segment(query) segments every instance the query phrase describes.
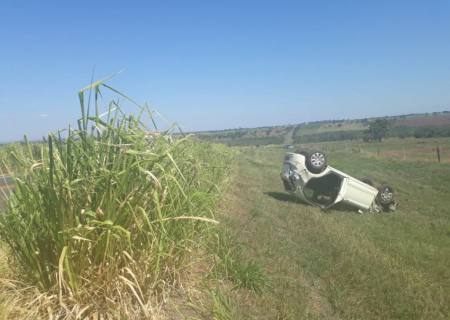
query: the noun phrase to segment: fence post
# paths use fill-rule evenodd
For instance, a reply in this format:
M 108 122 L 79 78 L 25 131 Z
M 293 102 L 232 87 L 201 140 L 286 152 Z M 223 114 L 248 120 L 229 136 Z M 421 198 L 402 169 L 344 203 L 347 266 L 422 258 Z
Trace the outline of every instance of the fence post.
M 437 159 L 439 163 L 441 162 L 440 151 L 439 145 L 437 145 L 436 149 Z

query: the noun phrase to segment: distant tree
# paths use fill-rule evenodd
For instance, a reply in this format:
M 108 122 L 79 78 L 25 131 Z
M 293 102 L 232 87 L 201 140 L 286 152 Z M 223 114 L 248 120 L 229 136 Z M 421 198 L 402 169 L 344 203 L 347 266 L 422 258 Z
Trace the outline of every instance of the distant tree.
M 386 119 L 376 119 L 376 120 L 369 123 L 369 127 L 366 133 L 369 141 L 377 141 L 381 142 L 383 138 L 385 138 L 387 135 L 389 131 L 390 124 L 388 120 Z

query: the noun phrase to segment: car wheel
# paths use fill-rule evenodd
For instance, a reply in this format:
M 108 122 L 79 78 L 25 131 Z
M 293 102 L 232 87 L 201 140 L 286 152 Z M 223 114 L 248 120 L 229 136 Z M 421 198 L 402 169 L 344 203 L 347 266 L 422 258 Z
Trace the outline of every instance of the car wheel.
M 306 158 L 306 165 L 309 171 L 313 172 L 314 173 L 320 173 L 326 169 L 327 165 L 327 160 L 325 154 L 321 152 L 317 151 L 310 153 Z
M 394 202 L 394 192 L 393 188 L 387 185 L 383 185 L 379 188 L 379 192 L 377 196 L 378 200 L 381 205 L 388 205 Z

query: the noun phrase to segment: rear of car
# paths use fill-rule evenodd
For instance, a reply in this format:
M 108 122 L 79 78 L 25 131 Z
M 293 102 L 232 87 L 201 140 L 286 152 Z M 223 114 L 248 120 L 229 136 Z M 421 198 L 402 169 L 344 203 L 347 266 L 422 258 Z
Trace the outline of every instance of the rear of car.
M 379 191 L 375 188 L 359 180 L 348 175 L 344 179 L 339 197 L 342 201 L 359 208 L 359 209 L 368 210 L 374 205 L 377 195 Z M 332 169 L 336 171 L 336 169 Z

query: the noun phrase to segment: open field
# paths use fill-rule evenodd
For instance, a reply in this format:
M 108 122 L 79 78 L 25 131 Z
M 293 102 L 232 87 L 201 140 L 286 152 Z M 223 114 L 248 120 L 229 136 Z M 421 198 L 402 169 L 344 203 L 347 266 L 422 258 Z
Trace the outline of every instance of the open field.
M 343 121 L 333 122 L 329 122 L 321 123 L 313 123 L 301 125 L 298 126 L 298 130 L 296 132 L 296 136 L 315 134 L 317 133 L 332 132 L 348 131 L 361 130 L 367 129 L 367 123 L 359 121 Z
M 227 144 L 231 146 L 254 145 L 282 144 L 285 139 L 286 135 L 292 134 L 293 126 L 275 126 L 273 127 L 247 128 L 243 129 L 237 129 L 217 131 L 203 132 L 196 133 L 197 137 L 202 140 L 212 141 Z
M 329 141 L 357 140 L 363 140 L 366 131 L 369 127 L 370 122 L 378 118 L 366 118 L 362 119 L 346 120 L 348 119 L 319 121 L 311 122 L 305 122 L 289 125 L 252 128 L 244 128 L 203 132 L 199 132 L 195 133 L 199 139 L 223 143 L 234 146 L 280 144 L 305 143 Z M 443 137 L 450 137 L 450 111 L 444 111 L 442 112 L 404 115 L 385 117 L 389 124 L 389 128 L 388 137 L 399 137 L 403 138 L 410 137 L 422 138 Z
M 202 319 L 427 319 L 447 319 L 450 315 L 450 201 L 449 193 L 450 175 L 450 140 L 443 138 L 436 139 L 392 138 L 379 143 L 368 143 L 349 141 L 296 145 L 297 148 L 320 149 L 328 153 L 330 164 L 356 177 L 371 177 L 377 184 L 387 180 L 397 190 L 400 209 L 394 214 L 361 214 L 343 209 L 325 211 L 303 204 L 284 192 L 279 176 L 281 161 L 286 150 L 279 146 L 243 147 L 234 148 L 239 152 L 228 190 L 223 196 L 217 219 L 223 220 L 221 231 L 211 233 L 218 243 L 203 243 L 206 233 L 201 233 L 202 244 L 210 249 L 194 257 L 188 256 L 180 270 L 180 279 L 187 275 L 199 283 L 192 285 L 183 278 L 183 283 L 195 296 L 167 299 L 172 308 L 161 312 L 160 319 L 171 319 L 176 309 L 177 318 Z M 204 148 L 196 146 L 196 156 L 210 160 L 203 164 L 203 174 L 207 174 L 214 163 L 219 165 L 230 149 L 219 145 L 211 145 L 213 152 L 209 152 L 205 143 Z M 13 319 L 19 303 L 11 303 L 14 295 L 0 290 L 0 319 Z M 15 276 L 7 264 L 7 250 L 0 246 L 0 271 L 2 278 Z M 436 163 L 435 146 L 440 146 L 442 163 Z M 212 202 L 204 203 L 214 218 Z M 153 296 L 150 290 L 145 292 L 145 298 Z M 198 193 L 194 193 L 191 198 L 198 202 Z M 199 263 L 194 272 L 186 270 Z M 5 179 L 4 184 L 10 185 L 10 179 Z M 110 305 L 103 313 L 111 312 Z M 149 298 L 148 304 L 156 303 Z M 231 230 L 229 237 L 225 230 Z M 211 181 L 218 180 L 212 176 Z
M 441 162 L 450 162 L 450 138 L 423 138 L 419 139 L 413 138 L 387 138 L 381 143 L 375 142 L 371 143 L 367 143 L 360 141 L 340 141 L 300 144 L 296 146 L 311 149 L 319 149 L 328 152 L 336 152 L 336 151 L 348 153 L 360 153 L 365 156 L 379 158 L 392 159 L 404 161 L 413 161 L 438 162 L 436 150 L 438 147 L 440 151 L 440 158 Z
M 370 177 L 376 182 L 388 181 L 396 189 L 400 203 L 399 210 L 392 214 L 364 214 L 338 209 L 326 211 L 300 203 L 284 192 L 279 177 L 280 166 L 285 150 L 278 147 L 254 148 L 243 148 L 234 175 L 234 182 L 224 201 L 223 213 L 227 216 L 236 236 L 242 244 L 246 257 L 259 262 L 271 279 L 271 289 L 259 298 L 237 306 L 243 319 L 448 319 L 450 315 L 450 201 L 450 165 L 418 161 L 406 161 L 349 151 L 332 144 L 321 146 L 330 152 L 328 163 L 356 177 Z M 394 148 L 389 142 L 378 146 L 383 150 Z

